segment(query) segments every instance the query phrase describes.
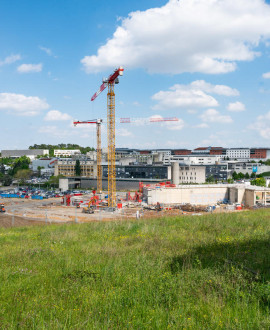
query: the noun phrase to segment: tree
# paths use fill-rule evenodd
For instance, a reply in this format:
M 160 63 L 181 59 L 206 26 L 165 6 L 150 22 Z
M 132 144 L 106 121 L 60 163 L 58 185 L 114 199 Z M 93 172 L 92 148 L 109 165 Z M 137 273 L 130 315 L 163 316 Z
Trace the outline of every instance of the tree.
M 60 174 L 62 175 L 55 176 L 51 176 L 48 182 L 49 185 L 53 185 L 55 187 L 59 187 L 59 180 L 60 178 L 64 178 L 64 175 Z
M 75 166 L 75 174 L 76 176 L 80 176 L 81 174 L 81 169 L 80 162 L 77 158 Z
M 28 169 L 20 169 L 20 171 L 19 169 L 15 175 L 15 178 L 19 180 L 20 180 L 20 184 L 24 184 L 26 180 L 30 178 L 32 171 Z
M 234 181 L 238 180 L 238 175 L 235 171 L 232 173 L 232 177 Z
M 241 172 L 239 172 L 238 175 L 238 179 L 244 179 L 245 177 L 245 175 Z
M 24 156 L 17 158 L 14 163 L 13 168 L 11 172 L 12 175 L 14 175 L 20 170 L 27 170 L 29 169 L 30 159 L 28 157 Z
M 3 186 L 10 186 L 12 183 L 12 177 L 9 175 L 2 175 L 4 176 L 0 178 L 0 182 L 1 181 Z
M 211 183 L 215 182 L 215 180 L 213 176 L 211 174 L 206 180 L 207 183 Z
M 42 176 L 41 175 L 41 169 L 45 169 L 44 168 L 43 166 L 39 166 L 37 167 L 38 173 L 38 177 Z
M 266 186 L 266 182 L 264 178 L 257 178 L 251 181 L 251 185 L 260 186 L 266 187 L 264 186 Z
M 255 178 L 255 176 L 256 176 L 254 172 L 252 172 L 250 176 L 250 178 Z
M 249 179 L 250 177 L 248 171 L 245 175 L 245 179 Z
M 1 163 L 0 169 L 0 173 L 3 174 L 5 174 L 5 167 L 3 163 Z

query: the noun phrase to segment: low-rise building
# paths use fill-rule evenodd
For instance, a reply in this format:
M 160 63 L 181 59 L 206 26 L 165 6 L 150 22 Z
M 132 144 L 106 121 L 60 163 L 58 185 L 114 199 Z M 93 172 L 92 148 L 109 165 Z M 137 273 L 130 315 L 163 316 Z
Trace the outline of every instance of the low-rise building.
M 184 166 L 180 165 L 179 172 L 179 183 L 192 183 L 194 184 L 205 183 L 206 179 L 206 167 L 204 166 L 197 166 L 193 165 L 189 166 L 183 165 Z
M 61 159 L 56 162 L 55 167 L 55 176 L 61 175 L 69 177 L 70 176 L 74 176 L 76 175 L 75 170 L 76 160 L 68 159 Z M 96 178 L 97 174 L 97 167 L 95 162 L 90 160 L 84 160 L 80 161 L 81 172 L 81 176 L 83 177 Z
M 54 152 L 54 156 L 57 157 L 69 157 L 75 155 L 81 154 L 80 150 L 78 149 L 71 150 L 67 150 L 55 149 Z
M 47 149 L 25 149 L 23 150 L 1 150 L 1 155 L 4 159 L 4 157 L 11 158 L 18 158 L 24 156 L 25 156 L 31 159 L 32 160 L 36 159 L 38 156 L 42 156 L 49 155 L 49 150 Z

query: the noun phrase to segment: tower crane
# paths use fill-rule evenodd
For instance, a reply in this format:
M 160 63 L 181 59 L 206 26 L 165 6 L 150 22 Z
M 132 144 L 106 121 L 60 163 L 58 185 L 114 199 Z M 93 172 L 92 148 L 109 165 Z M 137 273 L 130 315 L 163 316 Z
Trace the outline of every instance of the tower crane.
M 115 100 L 114 85 L 119 83 L 119 79 L 118 77 L 123 75 L 124 70 L 121 66 L 115 70 L 108 78 L 104 79 L 102 84 L 97 92 L 92 96 L 91 101 L 94 101 L 101 92 L 108 87 L 107 100 L 107 129 L 108 151 L 108 207 L 116 207 L 116 182 L 115 159 Z
M 92 119 L 94 120 L 78 121 L 74 121 L 73 123 L 75 127 L 78 124 L 96 124 L 96 128 L 97 144 L 97 193 L 101 193 L 102 191 L 102 159 L 101 140 L 101 123 L 104 121 L 101 119 Z

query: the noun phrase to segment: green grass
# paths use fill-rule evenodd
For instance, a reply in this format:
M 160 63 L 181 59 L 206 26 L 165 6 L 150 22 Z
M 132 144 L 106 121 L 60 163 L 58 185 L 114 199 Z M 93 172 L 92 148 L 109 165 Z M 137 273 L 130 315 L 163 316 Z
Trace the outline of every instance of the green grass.
M 173 329 L 269 329 L 270 325 L 270 210 L 259 210 L 241 213 L 167 218 L 122 222 L 37 226 L 24 228 L 0 229 L 0 329 L 7 329 Z

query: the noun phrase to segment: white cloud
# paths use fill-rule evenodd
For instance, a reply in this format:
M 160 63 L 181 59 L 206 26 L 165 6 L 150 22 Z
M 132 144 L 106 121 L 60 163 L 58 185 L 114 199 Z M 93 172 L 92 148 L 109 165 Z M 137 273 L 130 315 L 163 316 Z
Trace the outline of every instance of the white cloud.
M 235 112 L 241 112 L 246 110 L 245 106 L 242 102 L 236 101 L 238 102 L 230 103 L 229 103 L 227 107 L 228 111 Z
M 265 139 L 269 139 L 270 141 L 270 111 L 264 115 L 261 115 L 257 117 L 256 121 L 252 124 L 248 126 L 248 129 L 252 129 L 257 131 L 260 136 Z
M 198 80 L 186 85 L 177 84 L 171 87 L 170 87 L 169 91 L 161 91 L 152 96 L 152 100 L 158 101 L 158 104 L 153 107 L 153 109 L 161 110 L 166 109 L 185 107 L 215 107 L 219 105 L 217 100 L 209 94 L 216 94 L 226 96 L 235 96 L 239 95 L 239 91 L 228 86 L 224 85 L 213 85 L 202 80 Z M 187 111 L 190 113 L 194 113 L 194 108 Z
M 196 114 L 197 112 L 197 110 L 190 109 L 186 111 L 190 114 Z
M 2 66 L 6 65 L 11 64 L 21 59 L 21 56 L 18 54 L 14 55 L 7 56 L 2 62 L 0 59 L 0 66 Z
M 205 111 L 200 117 L 201 118 L 203 122 L 216 123 L 232 123 L 233 121 L 231 117 L 226 115 L 221 115 L 217 110 L 213 109 L 209 109 Z
M 261 76 L 266 79 L 270 79 L 270 72 L 266 72 L 268 73 L 265 73 Z
M 116 130 L 116 136 L 126 137 L 130 137 L 134 135 L 127 129 L 125 128 L 119 128 L 117 129 Z
M 196 107 L 214 107 L 219 105 L 217 100 L 213 97 L 207 94 L 203 91 L 196 88 L 194 88 L 189 85 L 181 85 L 177 84 L 171 87 L 170 87 L 169 91 L 161 91 L 153 95 L 152 99 L 159 102 L 157 105 L 153 106 L 153 109 L 160 110 L 171 109 L 175 109 L 185 107 L 189 107 L 193 108 Z
M 43 126 L 38 129 L 39 134 L 40 133 L 45 134 L 51 137 L 51 136 L 59 138 L 63 138 L 70 137 L 71 135 L 70 130 L 66 129 L 63 129 L 56 126 Z
M 46 101 L 39 98 L 40 97 L 32 96 L 26 96 L 22 94 L 8 93 L 0 93 L 0 110 L 6 110 L 13 113 L 17 115 L 28 116 L 32 116 L 36 115 L 41 111 L 49 108 L 49 106 Z
M 237 96 L 240 94 L 238 90 L 225 85 L 213 85 L 203 80 L 198 80 L 191 83 L 190 86 L 193 89 L 201 90 L 207 93 L 214 94 L 222 95 L 227 96 Z
M 52 56 L 53 54 L 51 49 L 41 46 L 39 46 L 39 49 L 45 52 L 47 55 Z
M 85 56 L 81 61 L 87 73 L 97 72 L 121 65 L 128 68 L 145 68 L 148 72 L 178 74 L 184 72 L 198 72 L 214 74 L 235 71 L 237 61 L 249 61 L 260 55 L 255 49 L 261 42 L 266 43 L 270 36 L 270 6 L 262 0 L 169 0 L 167 4 L 159 8 L 152 8 L 145 11 L 131 12 L 128 17 L 123 19 L 111 38 L 97 50 L 97 55 Z
M 42 71 L 42 67 L 43 67 L 42 63 L 38 63 L 40 64 L 24 64 L 20 65 L 17 69 L 18 72 L 23 73 L 36 72 L 40 72 Z
M 50 110 L 46 115 L 44 118 L 45 121 L 64 121 L 71 120 L 72 118 L 71 116 L 65 113 L 61 113 L 60 111 L 56 110 Z
M 208 128 L 209 126 L 209 125 L 205 123 L 202 123 L 197 125 L 193 126 L 196 128 Z

